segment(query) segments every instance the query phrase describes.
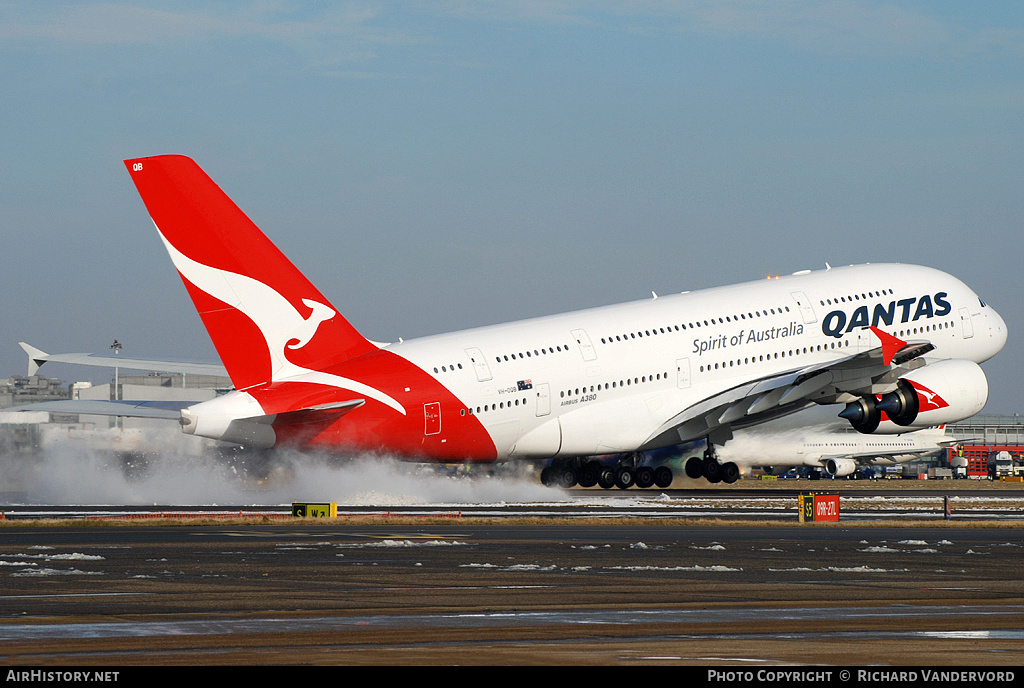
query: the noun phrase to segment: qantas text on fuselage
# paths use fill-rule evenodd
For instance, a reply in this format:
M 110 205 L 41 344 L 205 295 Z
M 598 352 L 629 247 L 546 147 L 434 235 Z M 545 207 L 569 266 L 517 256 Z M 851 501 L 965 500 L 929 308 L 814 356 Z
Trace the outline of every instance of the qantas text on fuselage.
M 917 322 L 922 319 L 940 318 L 950 314 L 952 307 L 947 299 L 948 293 L 938 292 L 933 295 L 924 295 L 876 304 L 872 307 L 861 305 L 855 308 L 849 315 L 843 310 L 833 310 L 822 319 L 822 332 L 832 337 L 839 338 L 857 328 L 889 326 L 899 323 Z

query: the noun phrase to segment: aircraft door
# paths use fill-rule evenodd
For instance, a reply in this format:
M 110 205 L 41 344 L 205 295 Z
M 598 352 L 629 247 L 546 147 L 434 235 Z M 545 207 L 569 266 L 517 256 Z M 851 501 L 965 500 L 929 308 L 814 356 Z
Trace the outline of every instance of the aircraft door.
M 968 308 L 964 307 L 959 309 L 960 316 L 962 327 L 963 337 L 966 339 L 974 337 L 973 325 L 970 313 Z
M 809 300 L 803 292 L 793 292 L 791 295 L 800 310 L 804 324 L 811 324 L 816 322 L 816 316 L 812 306 Z
M 597 359 L 596 352 L 586 332 L 580 329 L 570 331 L 572 335 L 575 339 L 580 348 L 584 361 L 592 361 Z
M 536 407 L 536 416 L 539 417 L 545 416 L 550 414 L 551 409 L 549 384 L 545 383 L 534 386 L 537 404 Z
M 491 380 L 492 376 L 487 363 L 480 349 L 475 347 L 464 350 L 470 359 L 477 377 L 478 381 L 482 382 Z
M 690 387 L 690 366 L 688 358 L 677 359 L 677 386 L 682 389 Z
M 425 428 L 424 432 L 427 436 L 439 434 L 441 429 L 440 402 L 432 402 L 424 404 L 424 410 Z

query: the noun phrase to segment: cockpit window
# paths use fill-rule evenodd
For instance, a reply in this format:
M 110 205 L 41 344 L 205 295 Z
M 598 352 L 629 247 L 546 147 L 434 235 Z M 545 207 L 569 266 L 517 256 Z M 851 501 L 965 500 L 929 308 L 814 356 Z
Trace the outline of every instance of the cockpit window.
M 986 307 L 986 305 L 984 301 L 979 297 L 979 301 L 981 305 L 982 308 Z

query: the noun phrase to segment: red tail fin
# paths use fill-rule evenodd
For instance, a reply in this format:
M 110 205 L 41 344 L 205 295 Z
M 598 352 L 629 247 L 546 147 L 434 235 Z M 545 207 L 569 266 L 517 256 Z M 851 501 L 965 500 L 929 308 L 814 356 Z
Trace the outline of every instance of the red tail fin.
M 192 159 L 181 156 L 158 156 L 124 161 L 217 350 L 237 389 L 280 379 L 307 370 L 317 370 L 377 349 L 357 332 Z

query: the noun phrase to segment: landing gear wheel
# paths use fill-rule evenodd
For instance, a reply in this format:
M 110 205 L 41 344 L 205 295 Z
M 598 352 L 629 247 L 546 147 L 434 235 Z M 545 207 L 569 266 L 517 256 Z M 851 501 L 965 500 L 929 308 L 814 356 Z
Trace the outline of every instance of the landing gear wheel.
M 627 489 L 631 487 L 635 484 L 635 475 L 632 468 L 624 466 L 619 468 L 616 473 L 615 482 L 616 486 L 620 489 Z
M 703 460 L 702 467 L 702 471 L 705 478 L 712 483 L 719 483 L 722 479 L 722 467 L 714 457 L 708 457 Z
M 655 484 L 660 488 L 664 489 L 670 486 L 674 477 L 671 469 L 666 466 L 660 466 L 655 471 L 654 476 Z
M 729 462 L 721 466 L 721 475 L 722 481 L 728 484 L 736 482 L 740 476 L 740 472 L 736 463 Z
M 692 457 L 686 461 L 684 468 L 687 477 L 693 479 L 698 479 L 704 476 L 703 475 L 702 460 L 697 457 Z
M 640 488 L 649 488 L 655 484 L 655 470 L 648 466 L 642 466 L 637 468 L 635 474 L 636 486 Z
M 553 482 L 553 470 L 549 467 L 545 467 L 541 472 L 540 476 L 540 480 L 543 485 L 547 486 L 551 486 Z
M 564 489 L 569 489 L 573 487 L 578 483 L 576 473 L 572 468 L 564 468 L 557 476 L 558 486 Z
M 616 474 L 614 470 L 604 466 L 599 472 L 598 483 L 603 489 L 609 489 L 616 485 Z
M 587 488 L 597 485 L 601 466 L 595 462 L 587 462 L 579 472 L 579 486 Z

